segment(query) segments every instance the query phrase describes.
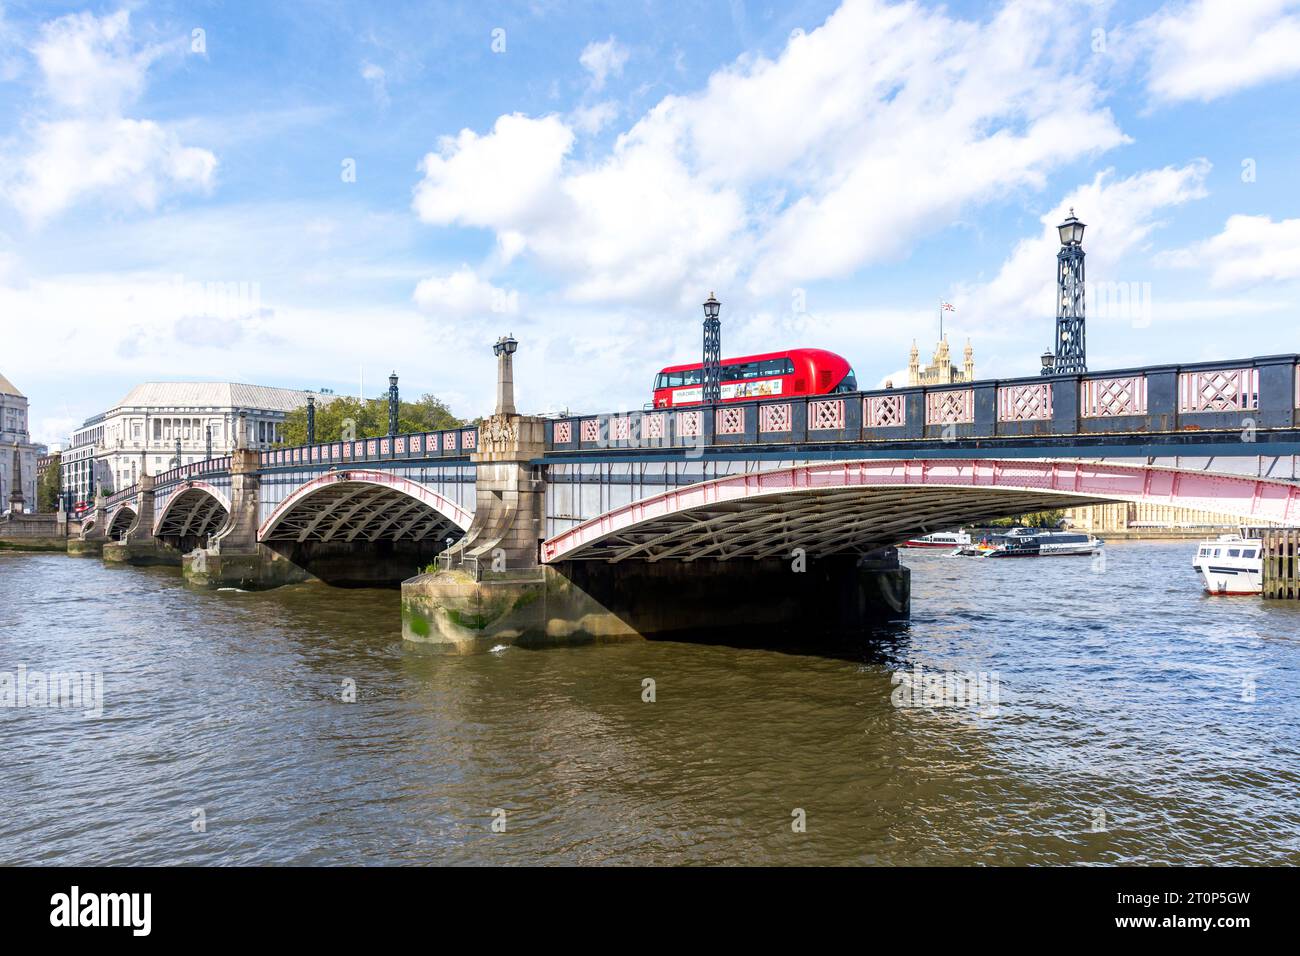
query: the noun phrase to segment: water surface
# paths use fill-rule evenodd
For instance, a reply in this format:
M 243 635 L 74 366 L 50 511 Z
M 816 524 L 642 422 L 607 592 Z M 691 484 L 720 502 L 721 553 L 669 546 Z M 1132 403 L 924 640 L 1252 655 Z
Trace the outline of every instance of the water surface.
M 58 555 L 0 553 L 0 669 L 100 671 L 106 686 L 102 718 L 49 709 L 0 708 L 0 864 L 411 864 L 444 863 L 839 864 L 1300 863 L 1300 606 L 1202 596 L 1186 543 L 1113 543 L 1101 574 L 1085 559 L 984 561 L 913 552 L 914 618 L 827 654 L 776 651 L 809 635 L 754 635 L 755 648 L 655 642 L 458 656 L 436 654 L 401 642 L 397 592 L 304 585 L 255 594 L 188 590 L 174 570 L 118 568 Z M 996 715 L 967 708 L 899 709 L 891 704 L 891 672 L 920 665 L 927 670 L 997 673 L 1000 693 Z M 656 702 L 641 700 L 644 678 L 655 680 Z M 794 810 L 806 813 L 807 833 L 792 832 Z M 207 832 L 193 832 L 194 810 L 202 809 Z M 348 680 L 356 682 L 356 703 L 341 700 Z M 493 832 L 494 811 L 504 811 L 505 833 Z

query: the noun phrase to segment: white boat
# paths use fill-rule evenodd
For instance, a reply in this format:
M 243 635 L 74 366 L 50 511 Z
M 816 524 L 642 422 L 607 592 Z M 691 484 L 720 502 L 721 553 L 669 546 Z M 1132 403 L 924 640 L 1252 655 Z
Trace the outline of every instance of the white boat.
M 909 548 L 945 548 L 964 547 L 970 545 L 971 537 L 968 533 L 961 531 L 955 532 L 942 532 L 930 534 L 904 542 L 900 547 Z
M 1004 543 L 987 554 L 988 558 L 1021 557 L 1088 556 L 1098 553 L 1104 545 L 1104 541 L 1086 533 L 1017 528 L 1009 532 Z
M 1192 561 L 1192 568 L 1201 573 L 1204 559 L 1208 556 L 1210 551 L 1217 545 L 1234 542 L 1238 543 L 1245 539 L 1239 534 L 1224 534 L 1211 541 L 1202 541 Z
M 1075 532 L 1021 528 L 1015 528 L 1005 534 L 984 538 L 977 546 L 958 549 L 959 554 L 989 558 L 1079 556 L 1090 556 L 1099 552 L 1104 546 L 1104 541 L 1089 534 Z
M 1226 535 L 1216 540 L 1200 542 L 1193 564 L 1203 577 L 1206 591 L 1214 595 L 1258 595 L 1262 593 L 1262 574 L 1263 556 L 1262 539 Z

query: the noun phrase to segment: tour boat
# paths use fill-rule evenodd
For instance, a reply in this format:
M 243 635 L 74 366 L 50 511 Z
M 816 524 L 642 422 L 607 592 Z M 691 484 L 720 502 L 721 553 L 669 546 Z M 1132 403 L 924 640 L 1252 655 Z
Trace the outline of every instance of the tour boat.
M 1242 534 L 1222 534 L 1213 541 L 1208 540 L 1201 542 L 1192 561 L 1192 568 L 1198 572 L 1202 572 L 1204 560 L 1209 557 L 1211 552 L 1216 545 L 1221 545 L 1225 543 L 1239 543 L 1244 540 Z
M 1262 591 L 1263 548 L 1261 539 L 1240 537 L 1235 535 L 1226 535 L 1216 540 L 1204 541 L 1199 544 L 1194 563 L 1204 580 L 1206 591 L 1213 595 L 1260 595 Z
M 909 548 L 945 548 L 964 547 L 971 544 L 971 537 L 967 532 L 958 531 L 956 532 L 942 532 L 930 534 L 904 542 L 900 547 Z
M 1024 528 L 1014 528 L 1006 533 L 984 538 L 975 546 L 958 549 L 957 554 L 990 558 L 1076 556 L 1090 556 L 1100 552 L 1105 542 L 1089 534 L 1073 532 Z

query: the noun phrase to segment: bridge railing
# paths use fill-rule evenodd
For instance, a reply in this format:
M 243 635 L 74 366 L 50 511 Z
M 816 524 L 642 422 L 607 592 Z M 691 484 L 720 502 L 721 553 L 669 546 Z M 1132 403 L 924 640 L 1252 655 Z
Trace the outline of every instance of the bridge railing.
M 1237 431 L 1296 427 L 1300 399 L 1300 354 L 1228 361 L 1125 369 L 1085 374 L 989 380 L 945 386 L 922 386 L 814 396 L 806 396 L 566 417 L 546 421 L 547 451 L 865 441 L 920 440 L 1202 431 Z
M 231 465 L 231 456 L 223 456 L 187 464 L 162 472 L 155 476 L 155 488 L 201 476 L 228 472 Z M 136 482 L 108 496 L 105 501 L 107 507 L 111 508 L 125 501 L 135 498 L 139 490 L 139 484 Z
M 133 484 L 109 496 L 105 500 L 105 504 L 106 508 L 110 509 L 125 501 L 133 499 L 136 495 L 138 491 L 138 484 Z
M 260 465 L 266 468 L 287 467 L 325 463 L 342 464 L 410 459 L 449 458 L 462 457 L 478 450 L 478 430 L 475 425 L 460 428 L 351 440 L 344 440 L 272 449 L 260 452 Z

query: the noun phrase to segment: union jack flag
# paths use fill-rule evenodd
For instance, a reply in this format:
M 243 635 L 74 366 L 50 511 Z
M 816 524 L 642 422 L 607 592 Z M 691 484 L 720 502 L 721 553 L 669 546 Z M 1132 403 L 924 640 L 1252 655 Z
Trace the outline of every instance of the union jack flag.
M 953 305 L 944 301 L 942 304 L 942 309 L 948 311 L 956 311 Z

